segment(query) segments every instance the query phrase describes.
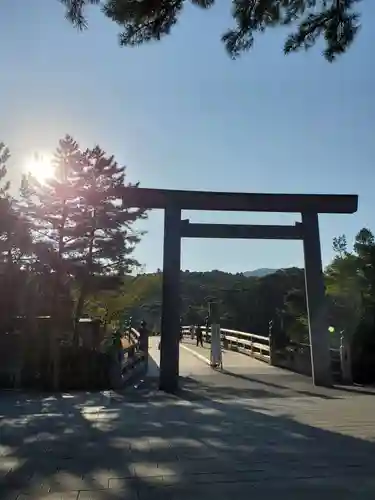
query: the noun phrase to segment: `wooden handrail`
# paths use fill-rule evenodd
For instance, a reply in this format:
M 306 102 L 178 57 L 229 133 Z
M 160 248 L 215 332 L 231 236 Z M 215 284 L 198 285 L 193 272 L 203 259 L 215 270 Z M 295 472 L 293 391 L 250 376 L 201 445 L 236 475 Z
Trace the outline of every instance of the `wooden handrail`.
M 269 343 L 269 338 L 268 336 L 264 336 L 257 334 L 235 330 L 228 329 L 224 328 L 220 328 L 221 332 L 232 334 L 234 334 L 234 336 L 236 336 L 235 334 L 238 334 L 242 336 L 253 338 L 265 341 L 267 343 Z M 188 330 L 192 327 L 190 326 L 182 326 L 183 330 Z M 206 327 L 201 327 L 204 332 L 206 331 Z
M 132 335 L 135 341 L 137 342 L 139 341 L 140 333 L 135 328 L 131 328 L 131 332 L 130 332 Z
M 293 344 L 297 347 L 310 348 L 310 344 L 304 343 Z M 330 351 L 340 353 L 340 348 L 338 347 L 330 347 Z
M 222 339 L 226 341 L 229 349 L 238 351 L 245 354 L 249 355 L 254 358 L 268 363 L 277 366 L 276 352 L 272 350 L 271 340 L 269 336 L 264 336 L 236 330 L 220 328 Z M 333 366 L 337 359 L 336 360 L 338 354 L 341 360 L 342 353 L 340 348 L 331 347 L 330 350 Z M 309 349 L 310 345 L 305 343 L 301 343 L 290 346 L 296 349 Z M 187 333 L 191 330 L 191 326 L 182 326 L 183 333 Z M 335 372 L 335 374 L 341 376 L 342 368 L 342 360 L 340 366 Z M 201 327 L 203 331 L 207 336 L 206 327 Z M 212 336 L 210 330 L 208 333 L 208 337 Z
M 255 358 L 263 361 L 270 362 L 271 355 L 270 350 L 270 341 L 269 337 L 259 335 L 230 329 L 220 328 L 221 334 L 224 334 L 224 339 L 229 345 L 228 347 L 233 350 L 233 346 L 237 350 L 245 354 L 247 354 Z M 189 332 L 192 326 L 182 326 L 183 333 Z M 202 327 L 202 331 L 207 334 L 206 327 Z M 210 330 L 207 335 L 211 336 Z
M 142 363 L 147 362 L 147 353 L 142 352 L 139 350 L 140 332 L 134 328 L 131 328 L 129 332 L 130 338 L 134 343 L 127 347 L 122 349 L 123 357 L 121 363 L 122 383 L 132 376 L 132 373 L 138 370 Z M 131 354 L 131 356 L 128 355 Z

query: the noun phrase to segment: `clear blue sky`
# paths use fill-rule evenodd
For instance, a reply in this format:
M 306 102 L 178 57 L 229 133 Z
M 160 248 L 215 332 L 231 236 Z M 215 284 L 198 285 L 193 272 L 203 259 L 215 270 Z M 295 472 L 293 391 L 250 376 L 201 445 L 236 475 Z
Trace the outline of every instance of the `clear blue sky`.
M 353 216 L 320 216 L 324 263 L 330 260 L 332 237 L 345 232 L 350 240 L 363 225 L 374 229 L 375 143 L 375 63 L 370 54 L 375 42 L 371 21 L 375 14 L 375 1 L 363 1 L 363 28 L 351 51 L 332 65 L 322 59 L 320 46 L 309 52 L 285 57 L 280 49 L 286 32 L 278 29 L 259 37 L 253 51 L 234 62 L 228 58 L 220 41 L 220 35 L 230 25 L 229 2 L 221 0 L 212 12 L 203 12 L 195 7 L 187 8 L 182 21 L 163 42 L 132 49 L 119 48 L 116 41 L 117 27 L 92 9 L 89 31 L 78 33 L 64 20 L 64 10 L 57 0 L 2 0 L 0 8 L 1 59 L 0 98 L 1 114 L 0 137 L 13 151 L 13 176 L 17 177 L 23 159 L 36 150 L 50 151 L 65 133 L 72 134 L 85 148 L 98 143 L 121 162 L 127 164 L 130 179 L 146 187 L 254 192 L 353 193 L 360 195 L 359 212 Z M 191 240 L 183 243 L 182 268 L 193 270 L 219 269 L 232 272 L 250 270 L 260 267 L 283 267 L 302 264 L 302 245 L 294 242 Z M 144 226 L 148 233 L 137 251 L 137 256 L 149 271 L 162 266 L 162 213 L 154 212 Z M 282 214 L 249 214 L 194 213 L 185 215 L 195 221 L 273 223 L 289 223 L 299 218 Z

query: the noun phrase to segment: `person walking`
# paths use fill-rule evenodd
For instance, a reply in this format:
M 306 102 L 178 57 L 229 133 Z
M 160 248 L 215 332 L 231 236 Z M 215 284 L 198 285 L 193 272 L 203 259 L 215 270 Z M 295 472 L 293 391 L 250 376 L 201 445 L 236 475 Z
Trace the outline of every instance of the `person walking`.
M 201 327 L 198 323 L 196 330 L 196 344 L 198 347 L 200 344 L 202 348 L 203 346 L 203 332 Z

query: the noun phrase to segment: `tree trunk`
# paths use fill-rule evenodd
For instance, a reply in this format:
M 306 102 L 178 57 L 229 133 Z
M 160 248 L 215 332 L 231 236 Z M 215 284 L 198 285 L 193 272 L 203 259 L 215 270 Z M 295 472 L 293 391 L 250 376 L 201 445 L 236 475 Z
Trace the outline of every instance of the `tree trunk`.
M 95 235 L 95 225 L 94 223 L 90 233 L 90 237 L 86 269 L 87 273 L 83 280 L 83 281 L 76 307 L 74 321 L 74 329 L 73 342 L 75 346 L 78 346 L 79 338 L 78 325 L 79 327 L 79 321 L 82 315 L 85 300 L 87 296 L 89 289 L 90 280 L 92 272 L 93 256 L 93 251 Z M 95 220 L 95 210 L 92 218 Z
M 59 298 L 60 280 L 61 270 L 59 265 L 54 282 L 53 298 L 52 303 L 52 315 L 51 313 L 52 320 L 50 336 L 50 344 L 49 348 L 50 354 L 50 358 L 52 365 L 52 373 L 53 389 L 57 391 L 59 389 L 60 375 L 60 367 L 59 344 L 60 322 L 61 318 L 60 309 L 60 302 Z
M 79 293 L 79 296 L 75 310 L 74 319 L 73 345 L 76 347 L 80 346 L 79 345 L 79 322 L 82 315 L 85 300 L 87 293 L 87 284 L 85 283 L 84 282 Z

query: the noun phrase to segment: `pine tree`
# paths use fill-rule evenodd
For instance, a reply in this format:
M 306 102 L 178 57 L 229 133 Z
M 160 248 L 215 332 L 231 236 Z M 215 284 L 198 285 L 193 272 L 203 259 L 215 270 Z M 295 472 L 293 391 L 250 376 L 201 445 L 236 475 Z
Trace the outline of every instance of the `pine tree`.
M 31 226 L 36 245 L 36 252 L 41 260 L 50 270 L 54 277 L 54 294 L 56 304 L 60 304 L 63 297 L 67 302 L 74 286 L 77 297 L 74 315 L 75 332 L 84 307 L 86 297 L 93 292 L 109 286 L 114 288 L 120 284 L 122 276 L 138 264 L 131 256 L 135 246 L 139 241 L 141 234 L 134 229 L 134 222 L 146 216 L 144 209 L 130 209 L 122 207 L 122 192 L 125 185 L 125 167 L 118 165 L 112 156 L 108 156 L 97 146 L 90 150 L 82 151 L 72 137 L 66 136 L 59 144 L 54 161 L 56 176 L 42 184 L 30 176 L 24 179 L 22 189 L 23 209 Z M 128 184 L 129 188 L 137 185 Z
M 114 288 L 121 284 L 121 278 L 139 264 L 131 255 L 141 236 L 134 228 L 134 223 L 140 219 L 145 218 L 147 213 L 142 209 L 129 209 L 122 206 L 121 200 L 126 178 L 126 167 L 118 165 L 113 156 L 109 156 L 97 145 L 94 149 L 84 151 L 82 163 L 76 171 L 78 188 L 77 210 L 75 214 L 74 223 L 70 230 L 71 242 L 68 246 L 70 254 L 74 257 L 76 263 L 75 272 L 76 281 L 79 286 L 79 294 L 75 316 L 76 324 L 81 315 L 87 295 L 109 285 Z M 137 185 L 128 184 L 127 187 L 136 187 Z
M 9 149 L 5 145 L 5 144 L 0 142 L 0 200 L 5 198 L 9 195 L 10 182 L 6 180 L 7 170 L 7 163 L 10 157 L 10 153 Z
M 14 223 L 14 215 L 12 209 L 12 201 L 9 194 L 10 182 L 6 180 L 7 172 L 7 162 L 10 157 L 9 149 L 2 143 L 0 143 L 0 267 L 0 276 L 4 286 L 5 273 L 6 269 L 11 262 L 11 234 Z
M 26 222 L 19 212 L 16 202 L 10 193 L 10 183 L 7 179 L 7 163 L 10 157 L 9 149 L 2 143 L 0 143 L 0 259 L 0 263 L 8 265 L 19 265 L 21 259 L 26 252 L 30 251 L 31 239 Z
M 18 307 L 24 293 L 26 284 L 23 270 L 24 266 L 24 256 L 31 253 L 31 239 L 28 226 L 26 222 L 18 211 L 16 202 L 10 194 L 10 183 L 7 179 L 7 163 L 10 157 L 10 153 L 3 143 L 0 143 L 0 289 L 5 293 L 1 293 L 0 302 L 0 311 L 1 323 L 17 315 L 18 311 Z
M 52 371 L 53 387 L 58 390 L 60 377 L 60 362 L 59 337 L 68 326 L 67 321 L 72 314 L 71 306 L 72 264 L 67 246 L 70 241 L 69 232 L 73 223 L 73 217 L 77 207 L 75 202 L 77 197 L 77 180 L 75 173 L 81 160 L 81 151 L 73 138 L 67 135 L 60 141 L 53 160 L 54 176 L 42 183 L 30 175 L 24 178 L 21 188 L 21 201 L 20 205 L 31 227 L 31 232 L 35 242 L 35 252 L 42 264 L 41 282 L 51 290 L 51 297 L 50 304 L 52 320 L 49 342 L 50 359 L 52 360 Z
M 70 241 L 69 235 L 73 223 L 73 218 L 77 209 L 76 201 L 77 195 L 77 180 L 75 173 L 81 160 L 81 152 L 75 140 L 68 135 L 63 139 L 59 141 L 59 146 L 55 153 L 53 162 L 54 170 L 54 176 L 44 182 L 40 182 L 31 175 L 24 177 L 21 190 L 23 210 L 31 226 L 32 233 L 36 244 L 37 251 L 44 264 L 50 268 L 51 272 L 55 273 L 56 295 L 59 289 L 64 289 L 71 273 L 70 257 L 67 247 Z
M 21 201 L 20 205 L 30 225 L 35 244 L 34 251 L 40 263 L 38 267 L 38 281 L 43 284 L 44 291 L 48 287 L 51 291 L 49 307 L 52 320 L 49 342 L 50 359 L 52 360 L 52 373 L 53 387 L 58 390 L 60 377 L 59 336 L 71 326 L 72 302 L 71 292 L 72 278 L 71 263 L 67 249 L 69 238 L 68 232 L 72 224 L 72 216 L 76 207 L 75 203 L 76 193 L 76 179 L 74 175 L 76 165 L 81 159 L 81 153 L 77 144 L 69 135 L 60 141 L 54 157 L 55 176 L 42 183 L 30 175 L 23 179 L 21 190 Z

